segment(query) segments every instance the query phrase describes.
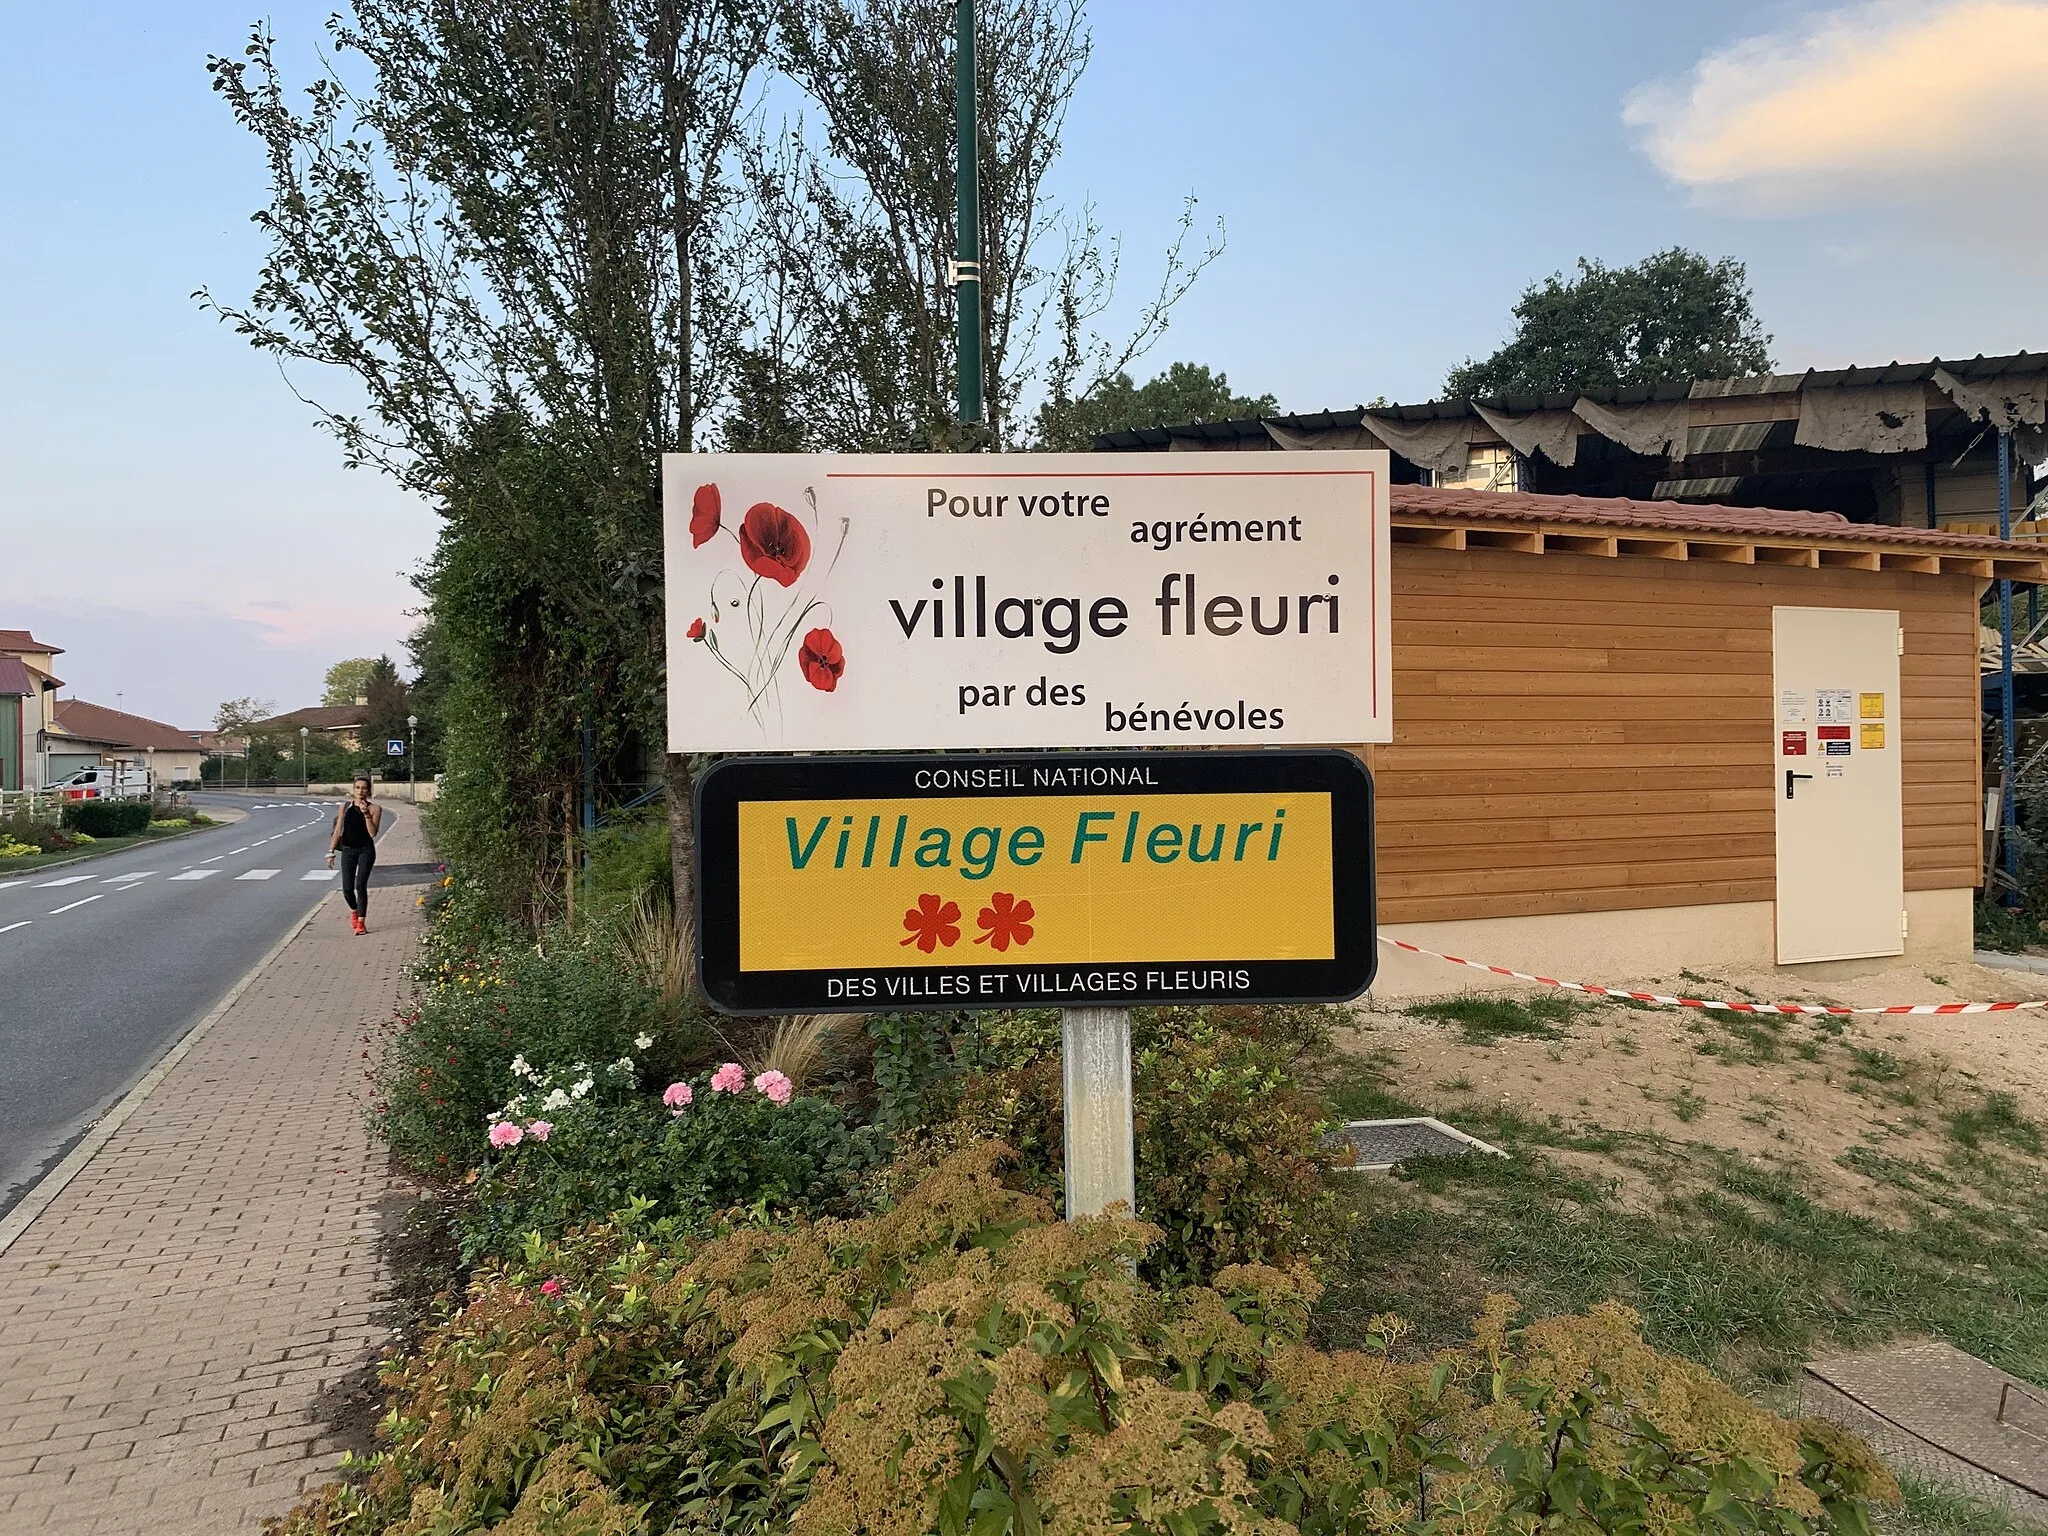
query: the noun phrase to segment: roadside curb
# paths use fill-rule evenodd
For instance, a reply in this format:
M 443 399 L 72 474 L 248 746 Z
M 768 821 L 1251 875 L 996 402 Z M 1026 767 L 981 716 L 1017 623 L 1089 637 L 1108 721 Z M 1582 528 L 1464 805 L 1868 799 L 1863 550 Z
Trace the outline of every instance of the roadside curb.
M 50 1173 L 40 1180 L 0 1222 L 0 1255 L 4 1255 L 11 1245 L 85 1168 L 127 1120 L 144 1103 L 184 1056 L 229 1010 L 329 902 L 331 890 L 317 900 L 202 1019 L 168 1049 L 133 1088 L 114 1104 Z

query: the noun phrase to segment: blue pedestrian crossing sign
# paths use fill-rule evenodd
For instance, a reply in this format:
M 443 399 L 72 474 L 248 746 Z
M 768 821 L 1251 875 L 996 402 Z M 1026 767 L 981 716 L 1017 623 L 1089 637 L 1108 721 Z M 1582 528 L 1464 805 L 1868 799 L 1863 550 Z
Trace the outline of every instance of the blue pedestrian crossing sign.
M 405 754 L 405 743 L 401 740 L 393 739 L 387 741 L 387 756 L 400 756 Z

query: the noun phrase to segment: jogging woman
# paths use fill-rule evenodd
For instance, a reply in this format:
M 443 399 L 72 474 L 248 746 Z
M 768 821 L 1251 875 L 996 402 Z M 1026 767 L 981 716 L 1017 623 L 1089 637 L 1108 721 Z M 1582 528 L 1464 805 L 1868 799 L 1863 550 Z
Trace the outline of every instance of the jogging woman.
M 366 933 L 368 879 L 376 859 L 375 839 L 381 825 L 382 809 L 371 801 L 371 781 L 367 773 L 355 775 L 350 799 L 337 812 L 326 862 L 333 867 L 339 854 L 343 897 L 348 907 L 353 932 L 358 935 Z

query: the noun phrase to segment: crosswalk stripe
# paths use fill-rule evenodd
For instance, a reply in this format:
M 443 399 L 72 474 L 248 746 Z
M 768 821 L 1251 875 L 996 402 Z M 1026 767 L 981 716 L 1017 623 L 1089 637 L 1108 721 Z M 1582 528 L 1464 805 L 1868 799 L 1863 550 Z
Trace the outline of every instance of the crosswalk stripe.
M 193 881 L 200 880 L 221 872 L 211 869 L 191 869 L 169 877 L 170 881 Z
M 238 880 L 268 880 L 282 872 L 276 869 L 252 869 L 234 877 Z
M 90 880 L 94 877 L 88 874 L 71 876 L 40 883 L 37 888 L 51 888 L 65 886 Z
M 322 881 L 335 878 L 338 872 L 334 870 L 316 869 L 307 872 L 301 876 L 301 881 Z
M 25 880 L 14 880 L 10 881 L 0 882 L 0 890 L 12 888 L 16 886 L 28 884 L 29 882 Z
M 152 877 L 157 872 L 151 871 L 139 871 L 106 876 L 103 883 L 113 884 L 130 883 Z

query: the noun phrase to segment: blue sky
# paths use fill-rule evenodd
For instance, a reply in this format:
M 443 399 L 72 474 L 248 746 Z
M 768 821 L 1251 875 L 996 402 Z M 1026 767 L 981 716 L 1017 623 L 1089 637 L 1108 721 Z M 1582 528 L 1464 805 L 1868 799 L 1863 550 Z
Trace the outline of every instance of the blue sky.
M 1431 397 L 1449 366 L 1499 343 L 1521 288 L 1584 254 L 1619 263 L 1676 243 L 1744 260 L 1782 368 L 2048 347 L 2041 187 L 2048 143 L 2031 110 L 2048 58 L 2048 5 L 2020 0 L 1826 7 L 1728 0 L 1712 7 L 1560 0 L 1548 3 L 1234 5 L 1097 0 L 1094 61 L 1073 103 L 1057 186 L 1123 234 L 1128 294 L 1146 289 L 1185 193 L 1228 222 L 1228 250 L 1186 301 L 1147 367 L 1193 358 L 1295 409 Z M 205 55 L 238 48 L 255 10 L 217 0 L 79 7 L 0 5 L 0 628 L 29 626 L 69 651 L 63 671 L 79 696 L 195 726 L 224 698 L 252 693 L 291 707 L 311 701 L 330 660 L 400 647 L 417 598 L 404 577 L 433 546 L 433 513 L 369 471 L 349 471 L 271 364 L 198 309 L 193 289 L 245 296 L 262 249 L 246 219 L 263 194 L 261 162 L 208 89 Z M 269 10 L 298 76 L 330 4 Z

